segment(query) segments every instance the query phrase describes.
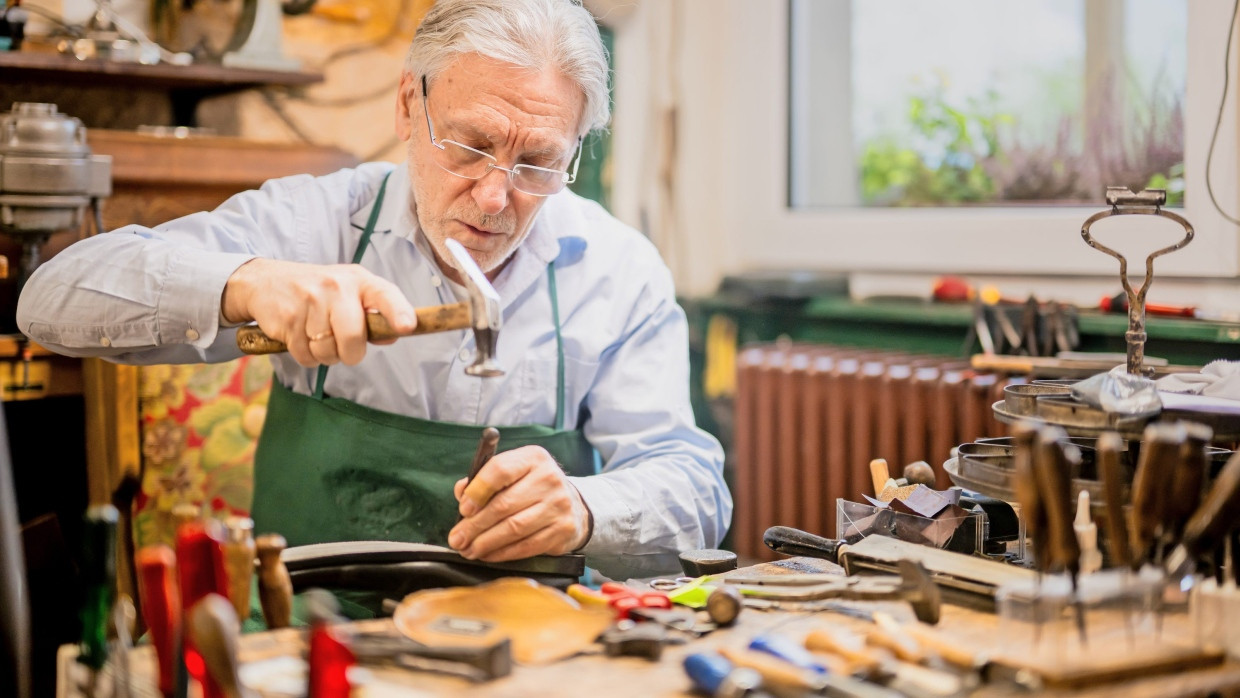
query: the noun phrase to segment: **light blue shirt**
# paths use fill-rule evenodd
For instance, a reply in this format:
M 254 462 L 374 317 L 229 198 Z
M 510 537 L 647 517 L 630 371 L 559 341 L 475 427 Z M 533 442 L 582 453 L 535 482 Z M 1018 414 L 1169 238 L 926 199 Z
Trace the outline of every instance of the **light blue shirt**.
M 334 365 L 328 373 L 325 392 L 378 409 L 424 419 L 488 425 L 553 424 L 556 410 L 557 354 L 546 266 L 555 260 L 566 369 L 566 427 L 580 427 L 603 459 L 601 474 L 572 479 L 594 516 L 594 534 L 585 549 L 591 565 L 612 577 L 648 575 L 676 571 L 679 551 L 717 546 L 730 522 L 732 500 L 722 477 L 723 453 L 718 441 L 695 426 L 690 404 L 687 322 L 676 301 L 670 273 L 649 241 L 595 204 L 566 190 L 547 199 L 525 240 L 494 283 L 501 298 L 502 322 L 496 358 L 506 374 L 499 378 L 477 378 L 464 374 L 475 353 L 472 333 L 465 330 L 407 338 L 387 346 L 371 346 L 359 366 Z M 323 264 L 350 262 L 385 173 L 392 171 L 384 204 L 362 266 L 396 284 L 416 308 L 456 301 L 414 218 L 408 167 L 371 163 L 322 177 L 296 176 L 269 181 L 259 190 L 237 194 L 213 212 L 193 214 L 154 228 L 129 226 L 76 243 L 40 267 L 25 286 L 18 305 L 18 326 L 34 341 L 57 352 L 138 364 L 216 362 L 239 357 L 234 330 L 220 326 L 220 300 L 226 281 L 235 269 L 254 256 Z M 272 356 L 277 379 L 299 393 L 311 394 L 316 373 L 282 354 Z

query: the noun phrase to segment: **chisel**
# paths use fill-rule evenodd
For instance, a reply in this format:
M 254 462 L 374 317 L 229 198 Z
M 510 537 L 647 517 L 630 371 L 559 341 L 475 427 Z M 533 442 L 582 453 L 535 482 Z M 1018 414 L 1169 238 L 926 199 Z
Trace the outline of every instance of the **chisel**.
M 1106 530 L 1109 555 L 1113 565 L 1129 565 L 1132 561 L 1128 538 L 1128 530 L 1123 510 L 1125 481 L 1121 460 L 1121 454 L 1124 448 L 1122 438 L 1116 432 L 1106 432 L 1100 435 L 1096 443 L 1096 455 L 1099 474 L 1102 481 L 1106 515 Z
M 500 437 L 500 433 L 495 427 L 487 427 L 482 431 L 474 458 L 466 479 L 466 486 L 476 478 L 478 474 L 488 461 L 495 455 Z M 458 513 L 458 524 L 464 517 Z M 480 509 L 487 502 L 478 503 Z
M 1188 521 L 1201 503 L 1206 478 L 1207 460 L 1207 448 L 1213 436 L 1213 429 L 1203 424 L 1184 421 L 1185 438 L 1180 444 L 1180 452 L 1169 500 L 1165 510 L 1160 550 L 1168 550 L 1178 542 Z
M 1183 423 L 1156 423 L 1146 427 L 1134 477 L 1130 515 L 1130 544 L 1132 548 L 1132 569 L 1139 569 L 1142 563 L 1152 557 L 1154 544 L 1158 539 L 1172 485 L 1176 467 L 1180 460 L 1180 450 L 1187 436 Z
M 1068 451 L 1067 433 L 1059 427 L 1050 426 L 1040 429 L 1036 440 L 1035 473 L 1039 495 L 1046 511 L 1048 548 L 1053 566 L 1067 570 L 1071 580 L 1076 621 L 1083 647 L 1087 642 L 1084 607 L 1079 593 L 1080 559 L 1081 549 L 1074 529 L 1071 488 L 1071 472 L 1073 467 L 1079 465 L 1079 452 L 1074 446 Z
M 1013 452 L 1012 481 L 1027 539 L 1031 538 L 1033 565 L 1038 574 L 1036 603 L 1042 592 L 1043 576 L 1050 563 L 1049 536 L 1047 530 L 1047 517 L 1034 470 L 1036 426 L 1028 422 L 1020 422 L 1012 427 Z M 1035 649 L 1040 646 L 1042 623 L 1041 613 L 1035 613 L 1035 622 L 1033 630 L 1033 641 Z
M 1218 546 L 1225 540 L 1228 533 L 1240 519 L 1240 450 L 1231 456 L 1218 475 L 1200 506 L 1186 524 L 1179 544 L 1166 559 L 1166 568 L 1173 579 L 1181 579 L 1191 570 L 1194 562 L 1202 555 Z

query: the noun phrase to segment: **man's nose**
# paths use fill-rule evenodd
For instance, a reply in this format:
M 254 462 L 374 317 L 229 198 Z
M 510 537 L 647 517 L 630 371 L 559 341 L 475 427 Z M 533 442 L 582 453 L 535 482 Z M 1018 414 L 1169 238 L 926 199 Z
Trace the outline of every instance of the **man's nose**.
M 493 169 L 474 183 L 472 194 L 482 213 L 489 215 L 495 215 L 503 211 L 506 207 L 509 194 L 510 182 L 509 172 L 499 169 Z

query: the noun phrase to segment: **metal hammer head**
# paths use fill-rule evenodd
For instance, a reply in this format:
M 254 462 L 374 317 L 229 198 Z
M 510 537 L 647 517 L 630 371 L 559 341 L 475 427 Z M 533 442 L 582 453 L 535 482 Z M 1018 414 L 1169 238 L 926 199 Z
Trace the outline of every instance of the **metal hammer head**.
M 941 602 L 941 591 L 931 578 L 929 573 L 921 563 L 902 558 L 898 562 L 898 569 L 901 579 L 900 596 L 909 603 L 918 620 L 932 625 L 937 624 L 940 618 Z
M 451 254 L 467 288 L 476 343 L 475 362 L 464 370 L 470 375 L 488 377 L 503 375 L 503 371 L 495 361 L 496 347 L 501 320 L 499 295 L 478 265 L 460 243 L 450 238 L 445 240 L 445 246 Z

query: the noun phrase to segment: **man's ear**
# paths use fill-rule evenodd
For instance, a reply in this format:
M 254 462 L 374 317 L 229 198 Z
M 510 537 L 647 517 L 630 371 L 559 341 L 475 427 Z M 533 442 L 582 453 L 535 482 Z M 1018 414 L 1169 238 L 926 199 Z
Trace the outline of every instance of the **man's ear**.
M 413 131 L 413 115 L 419 113 L 413 103 L 418 97 L 416 92 L 418 82 L 410 72 L 403 72 L 401 79 L 397 96 L 395 128 L 396 134 L 401 141 L 407 141 L 411 138 Z

